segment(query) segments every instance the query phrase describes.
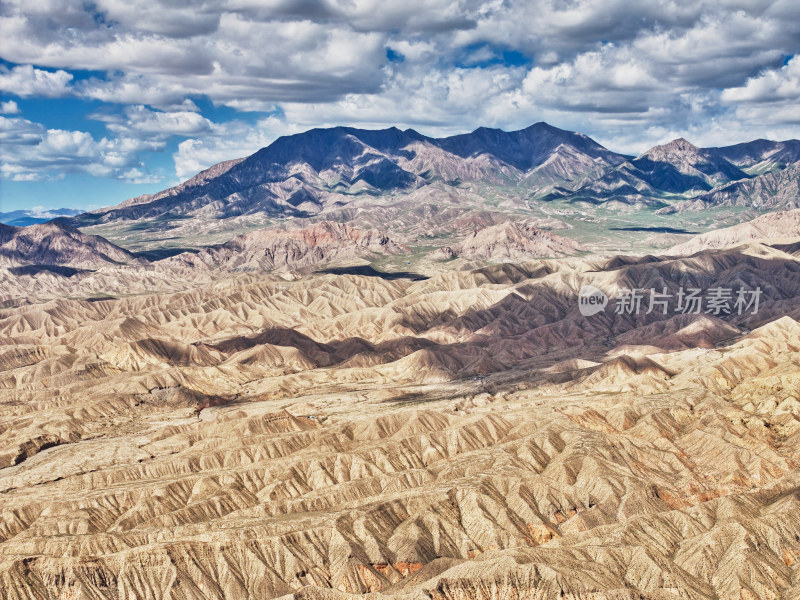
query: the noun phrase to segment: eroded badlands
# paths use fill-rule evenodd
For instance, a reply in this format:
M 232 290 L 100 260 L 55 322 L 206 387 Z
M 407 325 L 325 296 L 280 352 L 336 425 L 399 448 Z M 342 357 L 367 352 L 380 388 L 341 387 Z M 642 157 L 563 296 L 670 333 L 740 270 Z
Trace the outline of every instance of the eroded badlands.
M 326 598 L 549 599 L 595 600 L 670 599 L 788 600 L 800 596 L 800 260 L 792 246 L 753 245 L 683 257 L 548 260 L 437 275 L 421 281 L 340 275 L 234 275 L 199 281 L 192 289 L 97 300 L 46 300 L 48 284 L 68 285 L 44 273 L 29 303 L 0 310 L 0 597 L 11 600 L 76 599 Z M 760 287 L 765 292 L 756 315 L 615 314 L 613 308 L 589 318 L 578 313 L 577 292 L 583 284 L 593 284 L 613 297 L 625 288 Z

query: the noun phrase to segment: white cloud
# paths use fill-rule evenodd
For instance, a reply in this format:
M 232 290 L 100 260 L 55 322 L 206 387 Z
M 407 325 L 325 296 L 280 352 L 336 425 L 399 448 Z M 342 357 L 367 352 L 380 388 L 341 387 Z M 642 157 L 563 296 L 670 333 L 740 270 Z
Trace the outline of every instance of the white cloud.
M 396 1 L 374 0 L 351 0 L 347 1 L 325 0 L 318 2 L 309 2 L 293 0 L 229 0 L 226 6 L 231 11 L 256 20 L 313 20 L 349 23 L 355 29 L 361 31 L 391 31 L 402 30 L 414 33 L 450 31 L 475 27 L 475 18 L 480 11 L 480 7 L 488 3 L 465 0 L 410 0 Z
M 4 65 L 0 65 L 0 90 L 24 97 L 32 96 L 47 97 L 57 97 L 69 94 L 68 85 L 74 75 L 63 70 L 52 72 L 36 68 L 31 65 L 18 65 L 10 69 Z
M 236 121 L 215 125 L 211 134 L 202 138 L 191 138 L 180 143 L 177 151 L 173 156 L 177 176 L 180 180 L 184 180 L 213 165 L 223 161 L 247 156 L 268 145 L 280 136 L 297 133 L 303 129 L 276 116 L 271 116 L 252 124 L 241 121 Z
M 159 183 L 164 179 L 160 176 L 155 174 L 148 174 L 137 168 L 132 168 L 119 174 L 117 178 L 129 183 L 138 184 L 142 184 Z
M 3 142 L 0 146 L 23 145 L 30 145 L 39 143 L 44 135 L 45 129 L 40 125 L 24 119 L 18 118 L 14 118 L 0 117 L 0 142 Z
M 40 124 L 25 119 L 0 117 L 0 176 L 17 181 L 60 178 L 66 173 L 82 172 L 101 177 L 131 179 L 132 172 L 138 180 L 145 176 L 145 171 L 135 172 L 131 169 L 144 169 L 138 158 L 140 152 L 163 148 L 163 142 L 151 142 L 124 137 L 95 139 L 90 133 L 75 130 L 47 129 Z
M 21 111 L 17 103 L 12 100 L 0 102 L 0 113 L 5 114 L 19 114 Z
M 235 109 L 241 112 L 260 112 L 273 113 L 278 111 L 279 109 L 278 105 L 272 102 L 267 102 L 255 99 L 234 99 L 222 102 L 224 105 Z
M 189 92 L 181 83 L 173 78 L 147 75 L 124 73 L 120 75 L 113 75 L 107 79 L 100 79 L 95 77 L 78 82 L 74 87 L 76 96 L 109 103 L 128 104 L 140 104 L 144 102 L 153 107 L 164 108 L 180 104 Z
M 105 21 L 118 23 L 128 29 L 176 38 L 185 38 L 214 33 L 219 25 L 219 11 L 224 3 L 220 2 L 197 0 L 190 3 L 162 3 L 158 8 L 158 15 L 156 19 L 145 3 L 139 3 L 128 0 L 96 0 L 94 5 L 97 12 Z
M 126 107 L 123 114 L 97 114 L 92 117 L 97 120 L 104 121 L 108 129 L 117 134 L 123 134 L 133 137 L 166 137 L 174 135 L 186 136 L 195 135 L 210 131 L 212 123 L 197 112 L 189 110 L 179 110 L 166 112 L 153 110 L 143 105 L 135 105 Z
M 749 78 L 743 86 L 723 90 L 722 99 L 728 102 L 770 102 L 782 100 L 792 100 L 797 101 L 800 97 L 800 56 L 795 56 L 779 69 L 773 69 L 767 70 L 754 77 Z

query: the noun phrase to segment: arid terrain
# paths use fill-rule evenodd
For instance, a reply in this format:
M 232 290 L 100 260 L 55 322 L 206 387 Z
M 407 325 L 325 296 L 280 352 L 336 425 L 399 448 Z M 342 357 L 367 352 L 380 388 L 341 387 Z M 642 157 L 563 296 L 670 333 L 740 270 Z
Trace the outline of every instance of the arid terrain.
M 800 255 L 796 246 L 755 243 L 686 256 L 547 259 L 411 278 L 315 273 L 216 273 L 186 289 L 92 301 L 59 297 L 69 277 L 50 272 L 5 277 L 39 281 L 39 287 L 0 312 L 0 594 L 3 599 L 65 599 L 346 598 L 368 594 L 373 598 L 690 599 L 787 600 L 800 597 Z M 615 314 L 614 301 L 627 288 L 679 288 L 760 288 L 765 292 L 757 314 Z M 585 318 L 578 310 L 578 290 L 590 283 L 612 296 L 605 312 Z M 135 267 L 116 267 L 116 278 Z
M 800 600 L 800 0 L 0 0 L 0 600 Z
M 406 598 L 420 600 L 800 600 L 800 214 L 795 193 L 798 142 L 753 142 L 725 148 L 698 148 L 681 138 L 634 158 L 612 153 L 586 137 L 539 124 L 519 132 L 480 129 L 468 135 L 433 140 L 410 131 L 316 130 L 283 139 L 246 159 L 223 162 L 174 188 L 91 213 L 0 228 L 0 600 L 197 600 Z

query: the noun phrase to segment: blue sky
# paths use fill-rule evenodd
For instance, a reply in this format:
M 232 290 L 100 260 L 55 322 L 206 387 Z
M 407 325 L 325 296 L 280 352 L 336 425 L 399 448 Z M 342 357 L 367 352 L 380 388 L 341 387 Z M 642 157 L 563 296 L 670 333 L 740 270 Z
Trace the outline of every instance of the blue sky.
M 169 0 L 5 0 L 0 7 L 0 197 L 0 212 L 29 207 L 94 209 L 168 187 L 217 162 L 250 154 L 279 136 L 319 126 L 412 127 L 432 136 L 459 133 L 481 126 L 520 128 L 541 120 L 587 134 L 613 149 L 635 154 L 681 135 L 700 145 L 722 145 L 761 137 L 784 139 L 800 137 L 800 58 L 800 6 L 797 2 L 699 1 L 647 2 L 628 0 L 405 0 L 401 1 L 203 0 L 183 4 Z

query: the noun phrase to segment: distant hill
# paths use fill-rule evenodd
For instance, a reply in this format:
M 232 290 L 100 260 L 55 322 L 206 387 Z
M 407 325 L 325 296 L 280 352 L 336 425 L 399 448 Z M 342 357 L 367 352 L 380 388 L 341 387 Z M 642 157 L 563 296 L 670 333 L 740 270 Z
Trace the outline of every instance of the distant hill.
M 435 260 L 443 260 L 455 258 L 486 260 L 494 262 L 532 259 L 546 257 L 557 257 L 573 254 L 582 248 L 571 240 L 536 228 L 526 224 L 506 222 L 476 231 L 456 244 L 433 251 L 429 256 Z
M 8 212 L 0 212 L 0 223 L 14 226 L 23 227 L 35 224 L 44 223 L 59 217 L 70 217 L 83 213 L 79 210 L 70 208 L 61 208 L 44 211 L 24 210 L 19 210 Z
M 134 254 L 118 246 L 99 236 L 87 235 L 61 221 L 57 220 L 42 224 L 35 224 L 24 228 L 0 224 L 0 267 L 19 267 L 29 265 L 41 265 L 64 266 L 88 269 L 104 266 L 128 263 L 139 259 Z
M 375 230 L 359 230 L 340 223 L 323 222 L 308 227 L 284 230 L 276 229 L 261 230 L 238 236 L 224 244 L 209 247 L 198 253 L 185 253 L 166 259 L 164 265 L 198 268 L 218 268 L 243 271 L 255 271 L 288 270 L 312 265 L 351 260 L 375 254 L 389 255 L 406 253 L 410 249 Z

